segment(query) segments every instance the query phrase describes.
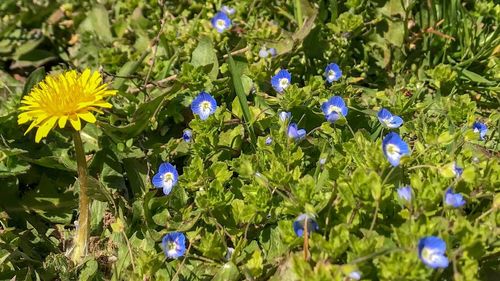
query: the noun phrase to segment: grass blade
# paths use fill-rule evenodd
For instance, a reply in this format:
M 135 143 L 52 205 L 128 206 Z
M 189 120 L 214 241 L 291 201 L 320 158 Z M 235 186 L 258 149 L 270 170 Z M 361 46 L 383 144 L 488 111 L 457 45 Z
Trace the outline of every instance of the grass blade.
M 230 53 L 228 59 L 229 67 L 232 77 L 233 85 L 242 109 L 243 113 L 243 117 L 245 122 L 245 126 L 250 136 L 252 143 L 255 143 L 256 139 L 255 134 L 253 128 L 251 124 L 251 118 L 250 111 L 247 100 L 244 90 L 241 78 L 241 73 L 237 69 L 234 61 Z

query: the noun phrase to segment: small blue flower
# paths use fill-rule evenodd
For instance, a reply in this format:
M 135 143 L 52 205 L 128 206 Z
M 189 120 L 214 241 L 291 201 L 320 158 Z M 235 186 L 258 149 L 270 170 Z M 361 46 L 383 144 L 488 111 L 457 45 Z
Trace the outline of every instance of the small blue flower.
M 267 145 L 271 145 L 272 143 L 272 138 L 271 137 L 267 137 L 265 141 L 266 146 Z
M 393 129 L 391 128 L 396 128 L 400 127 L 403 123 L 403 119 L 400 117 L 396 115 L 392 115 L 387 109 L 383 108 L 378 112 L 378 118 L 381 123 L 387 127 Z
M 277 55 L 277 50 L 274 48 L 269 48 L 268 51 L 271 56 L 274 57 Z
M 191 108 L 193 112 L 193 113 L 199 115 L 200 119 L 202 120 L 206 120 L 211 114 L 215 113 L 217 106 L 216 100 L 209 94 L 203 91 L 192 101 Z
M 153 185 L 157 188 L 162 188 L 165 195 L 168 195 L 176 184 L 178 180 L 178 173 L 174 166 L 169 163 L 162 163 L 159 168 L 159 169 L 158 173 L 154 175 L 152 181 Z
M 410 186 L 406 186 L 399 188 L 397 191 L 398 195 L 400 199 L 405 201 L 410 202 L 412 198 L 412 190 Z
M 225 5 L 223 7 L 222 5 L 221 11 L 228 15 L 233 15 L 235 13 L 235 9 L 231 7 L 229 7 Z
M 459 167 L 456 163 L 455 161 L 453 164 L 453 168 L 452 170 L 454 174 L 456 177 L 460 177 L 461 176 L 463 172 L 463 168 Z
M 283 69 L 276 74 L 276 75 L 271 78 L 271 83 L 273 88 L 279 93 L 281 93 L 290 85 L 291 81 L 291 75 L 287 70 Z
M 319 163 L 321 166 L 325 164 L 326 162 L 326 158 L 320 158 L 319 161 Z
M 448 259 L 445 255 L 446 251 L 446 244 L 441 238 L 434 236 L 427 236 L 419 240 L 418 249 L 418 254 L 423 263 L 428 266 L 432 268 L 446 268 L 449 263 Z
M 321 108 L 325 116 L 327 121 L 332 122 L 332 123 L 338 120 L 341 116 L 344 117 L 346 116 L 348 112 L 348 108 L 347 108 L 345 103 L 341 97 L 339 96 L 332 96 L 328 101 L 324 102 L 321 106 Z
M 317 223 L 312 216 L 305 214 L 300 214 L 296 219 L 293 224 L 293 227 L 294 231 L 298 237 L 302 237 L 304 232 L 305 225 L 306 219 L 307 221 L 307 230 L 310 235 L 311 231 L 315 231 L 319 230 L 319 227 Z
M 466 203 L 464 199 L 463 200 L 463 195 L 459 193 L 454 193 L 452 189 L 450 188 L 448 188 L 445 194 L 445 198 L 444 201 L 445 205 L 451 206 L 455 208 L 458 208 L 462 206 Z
M 223 12 L 219 12 L 215 14 L 211 21 L 213 27 L 220 33 L 224 32 L 226 29 L 230 28 L 231 24 L 231 21 L 227 14 Z
M 283 111 L 279 113 L 279 117 L 281 122 L 285 122 L 289 119 L 291 118 L 291 112 L 287 112 Z
M 330 83 L 337 81 L 342 77 L 342 72 L 338 65 L 334 63 L 330 63 L 325 69 L 325 74 L 326 80 Z
M 306 135 L 306 130 L 302 129 L 298 129 L 297 124 L 295 123 L 290 123 L 288 127 L 288 129 L 287 133 L 289 138 L 292 138 L 296 140 L 300 140 L 304 138 Z
M 382 143 L 382 147 L 384 154 L 392 166 L 398 166 L 401 158 L 405 155 L 409 155 L 410 151 L 408 146 L 400 137 L 397 133 L 391 132 L 385 136 Z
M 192 137 L 192 131 L 188 129 L 184 130 L 182 137 L 184 141 L 189 143 L 190 141 L 191 143 Z
M 353 271 L 349 273 L 348 276 L 351 280 L 360 280 L 361 278 L 361 272 L 357 271 Z
M 166 256 L 169 258 L 176 259 L 184 255 L 186 251 L 186 245 L 185 236 L 183 233 L 179 232 L 172 232 L 165 235 L 162 240 L 162 247 Z
M 259 57 L 263 58 L 267 58 L 269 56 L 269 52 L 268 51 L 265 47 L 261 47 L 260 51 L 259 52 Z
M 473 130 L 475 133 L 479 133 L 481 141 L 482 140 L 484 140 L 484 138 L 488 130 L 487 126 L 483 123 L 477 121 L 473 123 Z

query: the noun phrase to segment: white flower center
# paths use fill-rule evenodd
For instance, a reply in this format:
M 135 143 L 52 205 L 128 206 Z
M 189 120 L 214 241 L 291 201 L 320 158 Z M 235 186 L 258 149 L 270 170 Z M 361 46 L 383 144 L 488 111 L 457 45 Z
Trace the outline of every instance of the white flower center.
M 327 113 L 327 115 L 332 114 L 330 113 L 337 112 L 339 114 L 341 114 L 341 109 L 339 107 L 332 105 L 331 104 L 328 108 Z
M 429 263 L 433 263 L 434 262 L 438 259 L 439 259 L 439 255 L 437 254 L 435 250 L 424 247 L 422 251 L 422 258 L 429 262 Z
M 392 158 L 393 158 L 397 157 L 400 153 L 400 151 L 399 147 L 393 144 L 388 144 L 386 147 L 386 151 L 388 155 Z
M 169 173 L 165 173 L 162 177 L 164 184 L 168 186 L 171 186 L 173 182 L 174 177 L 172 173 L 168 172 Z
M 479 129 L 478 128 L 474 128 L 474 130 L 472 130 L 476 133 L 479 133 Z
M 216 22 L 216 26 L 220 29 L 222 29 L 226 28 L 226 24 L 224 20 L 222 19 L 218 19 Z
M 388 118 L 384 119 L 383 118 L 383 122 L 386 123 L 384 124 L 388 126 L 392 125 L 393 117 Z
M 209 101 L 204 101 L 200 103 L 200 110 L 206 114 L 208 114 L 212 108 L 212 107 Z
M 282 78 L 279 80 L 279 84 L 282 89 L 284 89 L 288 87 L 289 85 L 289 80 L 286 78 Z
M 336 76 L 334 71 L 333 70 L 329 70 L 328 72 L 328 76 L 330 80 L 336 79 L 335 78 Z

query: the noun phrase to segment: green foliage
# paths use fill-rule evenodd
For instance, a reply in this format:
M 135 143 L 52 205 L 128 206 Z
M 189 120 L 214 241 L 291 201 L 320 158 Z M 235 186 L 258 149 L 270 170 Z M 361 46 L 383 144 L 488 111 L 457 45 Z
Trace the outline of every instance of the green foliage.
M 351 272 L 360 271 L 364 280 L 496 280 L 500 271 L 498 233 L 500 198 L 499 130 L 500 40 L 499 32 L 500 6 L 489 0 L 466 1 L 330 0 L 308 1 L 159 1 L 155 0 L 111 1 L 28 1 L 0 0 L 0 247 L 0 280 L 41 280 L 346 280 Z M 33 132 L 23 135 L 27 127 L 16 124 L 21 98 L 48 73 L 88 67 L 99 71 L 118 95 L 110 99 L 114 107 L 99 115 L 97 124 L 85 124 L 82 135 L 90 173 L 91 231 L 89 254 L 82 265 L 75 265 L 67 258 L 72 248 L 79 188 L 70 130 L 53 129 L 47 139 L 36 145 Z M 393 169 L 381 151 L 382 137 L 389 132 L 378 123 L 377 112 L 383 106 L 406 121 L 397 131 L 409 145 L 412 153 Z M 450 266 L 440 271 L 427 268 L 416 255 L 419 238 L 434 234 L 446 241 Z M 167 197 L 150 182 L 163 161 L 174 164 L 180 174 L 179 181 Z M 171 231 L 185 232 L 188 248 L 185 256 L 176 260 L 165 258 L 161 244 L 162 236 Z M 189 105 L 201 90 L 211 93 L 219 105 L 214 115 L 204 121 L 193 115 Z M 313 214 L 320 228 L 308 237 L 309 259 L 304 258 L 304 238 L 295 236 L 292 224 L 301 213 Z M 325 121 L 320 105 L 333 95 L 342 96 L 349 108 L 349 114 L 334 124 Z M 235 8 L 231 29 L 219 34 L 209 22 L 223 4 Z M 299 142 L 287 138 L 287 124 L 279 120 L 280 111 L 292 112 L 292 121 L 308 131 L 307 137 Z M 293 81 L 283 94 L 276 94 L 269 81 L 279 68 L 289 69 Z M 443 196 L 448 186 L 465 196 L 466 205 L 458 210 L 443 206 Z M 324 67 L 334 61 L 341 67 L 344 76 L 332 85 L 324 82 Z M 412 186 L 412 202 L 402 202 L 395 190 L 404 185 Z M 484 122 L 489 129 L 484 141 L 471 129 L 474 121 Z M 262 58 L 257 54 L 262 47 L 277 49 L 277 56 Z M 188 128 L 194 133 L 190 143 L 182 141 L 182 132 Z M 459 178 L 453 172 L 454 162 L 465 170 Z

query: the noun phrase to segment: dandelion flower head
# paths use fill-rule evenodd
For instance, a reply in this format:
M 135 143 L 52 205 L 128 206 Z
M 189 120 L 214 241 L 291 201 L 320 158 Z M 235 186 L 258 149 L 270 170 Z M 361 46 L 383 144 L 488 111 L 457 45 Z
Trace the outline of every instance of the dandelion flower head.
M 101 75 L 97 72 L 92 72 L 89 68 L 80 73 L 74 70 L 67 71 L 60 74 L 50 75 L 33 88 L 30 93 L 23 97 L 18 118 L 18 124 L 31 123 L 25 134 L 31 131 L 33 128 L 38 127 L 35 138 L 36 143 L 47 136 L 57 123 L 60 128 L 64 128 L 68 121 L 76 131 L 82 130 L 82 123 L 80 119 L 90 123 L 97 122 L 93 112 L 102 113 L 101 108 L 110 108 L 113 106 L 105 100 L 105 98 L 116 94 L 116 90 L 109 90 L 107 84 L 103 82 Z

